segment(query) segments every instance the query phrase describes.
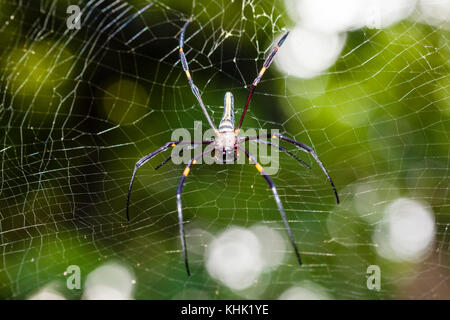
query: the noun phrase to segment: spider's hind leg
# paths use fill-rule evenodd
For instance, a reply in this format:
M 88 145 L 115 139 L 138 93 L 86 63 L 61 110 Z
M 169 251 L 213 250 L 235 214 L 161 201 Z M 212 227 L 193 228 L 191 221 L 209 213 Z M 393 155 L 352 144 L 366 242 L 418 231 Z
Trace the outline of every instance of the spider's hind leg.
M 184 184 L 184 182 L 190 171 L 192 166 L 196 163 L 198 159 L 202 157 L 209 152 L 210 153 L 215 149 L 213 148 L 207 147 L 204 152 L 192 158 L 188 163 L 184 170 L 181 178 L 178 185 L 176 197 L 177 197 L 177 207 L 179 222 L 179 228 L 182 247 L 183 254 L 184 258 L 185 266 L 188 276 L 190 276 L 190 271 L 189 267 L 187 250 L 186 246 L 186 242 L 183 223 L 183 216 L 182 209 L 181 196 Z
M 282 218 L 289 237 L 289 239 L 294 250 L 299 264 L 301 267 L 302 261 L 298 249 L 296 245 L 295 240 L 290 227 L 283 207 L 275 185 L 272 180 L 265 172 L 263 167 L 257 162 L 255 157 L 245 148 L 238 146 L 239 149 L 244 152 L 251 162 L 253 162 L 255 166 L 258 171 L 265 179 L 269 185 L 273 193 L 279 210 Z

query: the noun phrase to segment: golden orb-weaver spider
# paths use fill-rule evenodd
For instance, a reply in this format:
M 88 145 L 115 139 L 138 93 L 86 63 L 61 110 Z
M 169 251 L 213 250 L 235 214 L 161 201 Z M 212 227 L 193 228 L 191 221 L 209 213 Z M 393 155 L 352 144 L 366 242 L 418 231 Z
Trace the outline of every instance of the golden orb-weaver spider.
M 326 176 L 330 183 L 335 195 L 336 201 L 339 205 L 339 198 L 335 185 L 324 166 L 312 148 L 302 143 L 284 136 L 278 133 L 260 136 L 246 137 L 242 137 L 238 136 L 253 93 L 264 73 L 269 67 L 274 57 L 290 32 L 285 33 L 266 59 L 261 70 L 253 82 L 238 125 L 236 129 L 234 127 L 234 100 L 231 92 L 226 92 L 224 99 L 224 112 L 217 130 L 207 111 L 198 89 L 191 77 L 187 61 L 183 50 L 185 31 L 191 20 L 189 19 L 184 25 L 182 29 L 179 41 L 179 53 L 182 66 L 192 91 L 203 111 L 209 124 L 214 131 L 216 136 L 214 139 L 203 141 L 170 141 L 155 151 L 143 157 L 136 164 L 131 179 L 128 190 L 126 212 L 129 221 L 129 205 L 132 186 L 138 168 L 160 153 L 167 150 L 171 147 L 183 144 L 187 146 L 206 145 L 205 151 L 191 159 L 184 170 L 177 189 L 177 205 L 179 224 L 179 229 L 185 265 L 188 276 L 190 276 L 190 272 L 183 223 L 183 218 L 181 200 L 181 195 L 185 179 L 188 175 L 192 166 L 196 163 L 199 158 L 215 150 L 218 151 L 215 156 L 218 161 L 221 157 L 224 163 L 232 163 L 238 158 L 238 149 L 244 152 L 247 157 L 255 166 L 258 172 L 264 177 L 272 191 L 289 237 L 292 246 L 300 266 L 302 263 L 300 255 L 298 250 L 277 190 L 271 178 L 267 175 L 262 166 L 258 163 L 256 159 L 246 148 L 240 145 L 247 141 L 253 141 L 266 144 L 271 145 L 288 154 L 294 158 L 307 168 L 311 168 L 294 154 L 285 148 L 263 139 L 279 139 L 290 143 L 312 155 Z M 155 170 L 159 168 L 170 160 L 171 156 L 155 168 Z

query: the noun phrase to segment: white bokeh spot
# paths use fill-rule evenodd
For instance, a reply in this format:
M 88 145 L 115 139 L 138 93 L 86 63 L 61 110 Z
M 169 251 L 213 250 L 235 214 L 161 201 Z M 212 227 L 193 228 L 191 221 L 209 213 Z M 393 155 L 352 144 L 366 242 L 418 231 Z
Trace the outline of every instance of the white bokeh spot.
M 450 29 L 450 1 L 446 0 L 418 0 L 418 14 L 416 20 L 435 26 L 441 26 L 447 29 Z
M 329 300 L 333 297 L 329 295 L 324 288 L 319 285 L 309 281 L 305 281 L 297 285 L 292 287 L 288 289 L 281 294 L 278 299 L 281 300 Z
M 53 283 L 47 285 L 43 288 L 28 297 L 28 300 L 66 300 L 65 296 L 57 289 L 57 284 Z
M 263 271 L 264 262 L 261 253 L 261 245 L 256 235 L 252 232 L 243 228 L 234 227 L 225 231 L 212 241 L 208 249 L 206 265 L 207 270 L 212 277 L 220 281 L 231 289 L 238 290 L 242 290 L 247 288 L 255 282 Z
M 115 263 L 108 263 L 99 267 L 93 271 L 87 276 L 83 295 L 83 299 L 90 300 L 128 300 L 133 298 L 134 285 L 136 283 L 134 275 L 131 269 L 121 264 Z
M 316 30 L 299 27 L 295 27 L 291 32 L 289 36 L 289 41 L 284 42 L 282 50 L 280 50 L 275 61 L 278 68 L 283 72 L 290 75 L 301 78 L 311 78 L 316 76 L 325 71 L 335 63 L 345 43 L 346 38 L 346 34 L 340 34 L 324 33 Z
M 435 235 L 435 221 L 434 214 L 428 206 L 420 202 L 405 198 L 399 198 L 391 203 L 386 209 L 384 221 L 378 227 L 374 233 L 373 238 L 374 242 L 378 245 L 377 250 L 380 255 L 393 261 L 406 261 L 415 262 L 423 260 L 429 253 L 433 243 Z
M 257 225 L 250 228 L 250 229 L 257 237 L 262 247 L 261 254 L 265 268 L 275 268 L 282 264 L 284 260 L 286 251 L 286 243 L 282 235 L 276 230 L 263 225 Z
M 374 28 L 385 28 L 406 18 L 413 13 L 416 6 L 416 0 L 313 0 L 286 0 L 286 5 L 293 10 L 295 18 L 299 23 L 310 29 L 328 33 L 337 33 L 349 31 L 365 27 Z

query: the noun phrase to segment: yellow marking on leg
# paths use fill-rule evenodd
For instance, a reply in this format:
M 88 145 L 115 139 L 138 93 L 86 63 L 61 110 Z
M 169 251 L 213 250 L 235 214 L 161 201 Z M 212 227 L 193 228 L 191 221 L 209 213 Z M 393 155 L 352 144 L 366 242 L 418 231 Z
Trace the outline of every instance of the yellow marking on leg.
M 183 53 L 183 48 L 180 48 L 179 51 L 179 53 Z
M 190 170 L 190 169 L 189 167 L 185 168 L 184 172 L 183 173 L 183 174 L 185 177 L 189 174 Z
M 171 146 L 174 147 L 177 145 L 174 143 L 172 143 Z
M 278 138 L 278 136 L 274 135 L 272 135 L 273 140 L 274 139 Z
M 275 48 L 277 51 L 280 47 L 281 46 L 276 46 Z
M 191 79 L 191 76 L 189 70 L 186 70 L 185 72 L 188 79 Z
M 192 164 L 195 165 L 197 162 L 197 160 L 193 160 Z
M 255 166 L 259 173 L 260 171 L 260 174 L 263 170 L 263 167 L 258 163 L 256 163 Z
M 266 70 L 267 68 L 266 67 L 262 67 L 261 71 L 259 72 L 259 76 L 262 76 Z

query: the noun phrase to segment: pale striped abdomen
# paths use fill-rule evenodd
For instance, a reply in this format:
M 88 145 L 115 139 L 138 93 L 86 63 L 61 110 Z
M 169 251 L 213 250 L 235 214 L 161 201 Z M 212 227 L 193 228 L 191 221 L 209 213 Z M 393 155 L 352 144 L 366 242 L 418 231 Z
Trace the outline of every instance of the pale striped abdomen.
M 219 132 L 225 132 L 234 131 L 234 98 L 232 93 L 230 92 L 226 92 L 224 98 L 224 112 L 218 128 Z

